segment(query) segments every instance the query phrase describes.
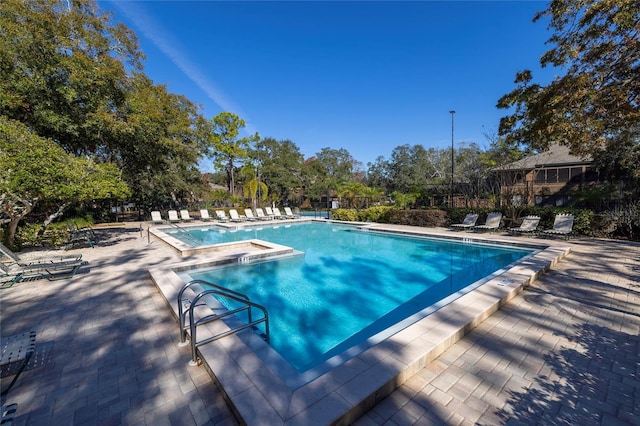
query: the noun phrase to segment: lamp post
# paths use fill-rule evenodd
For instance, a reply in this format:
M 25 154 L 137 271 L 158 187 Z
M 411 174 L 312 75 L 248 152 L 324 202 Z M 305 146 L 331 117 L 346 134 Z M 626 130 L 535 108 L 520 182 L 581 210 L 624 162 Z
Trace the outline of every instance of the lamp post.
M 448 111 L 451 115 L 451 169 L 450 192 L 450 207 L 454 207 L 453 189 L 454 181 L 454 118 L 455 110 Z

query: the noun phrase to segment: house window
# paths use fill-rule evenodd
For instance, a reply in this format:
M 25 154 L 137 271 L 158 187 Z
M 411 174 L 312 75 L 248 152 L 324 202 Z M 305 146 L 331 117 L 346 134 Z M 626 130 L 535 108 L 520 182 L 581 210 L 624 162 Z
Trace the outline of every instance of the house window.
M 558 169 L 558 182 L 564 183 L 569 182 L 570 170 L 569 168 L 560 168 L 562 169 Z
M 556 183 L 558 180 L 558 169 L 547 169 L 547 173 L 546 180 L 547 183 Z
M 536 183 L 542 183 L 546 182 L 546 171 L 544 170 L 538 170 L 536 174 Z

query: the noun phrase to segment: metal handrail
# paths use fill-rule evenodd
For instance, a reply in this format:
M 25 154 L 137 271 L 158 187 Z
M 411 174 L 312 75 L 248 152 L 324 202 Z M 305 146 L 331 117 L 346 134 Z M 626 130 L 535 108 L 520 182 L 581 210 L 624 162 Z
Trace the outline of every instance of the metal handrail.
M 178 305 L 180 325 L 180 337 L 182 345 L 186 340 L 186 327 L 185 323 L 186 317 L 184 310 L 183 296 L 186 289 L 196 284 L 207 286 L 212 288 L 200 291 L 189 304 L 188 310 L 189 320 L 189 329 L 192 357 L 189 365 L 198 365 L 198 360 L 196 351 L 197 347 L 255 326 L 261 323 L 265 323 L 265 341 L 269 343 L 270 337 L 268 313 L 265 307 L 249 300 L 247 296 L 239 292 L 202 280 L 193 280 L 183 286 L 178 295 Z M 247 323 L 199 341 L 196 336 L 197 330 L 197 326 L 203 325 L 235 314 L 247 310 L 248 318 Z M 199 304 L 200 300 L 207 295 L 217 295 L 241 303 L 240 307 L 226 311 L 222 313 L 209 315 L 196 320 L 194 312 L 196 307 L 203 306 L 207 304 Z M 252 307 L 262 311 L 262 317 L 254 321 L 252 317 Z
M 184 285 L 179 292 L 178 297 L 178 311 L 180 330 L 180 344 L 184 345 L 186 341 L 186 336 L 187 328 L 185 319 L 186 319 L 185 305 L 183 297 L 186 290 L 195 285 L 200 285 L 214 288 L 245 300 L 249 300 L 248 296 L 244 294 L 203 280 L 192 280 Z M 194 303 L 189 301 L 189 307 Z

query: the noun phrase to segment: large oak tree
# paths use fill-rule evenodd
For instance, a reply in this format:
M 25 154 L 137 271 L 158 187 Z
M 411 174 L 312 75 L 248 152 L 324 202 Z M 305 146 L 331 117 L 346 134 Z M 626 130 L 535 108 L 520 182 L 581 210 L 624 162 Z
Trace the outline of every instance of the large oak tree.
M 501 119 L 500 132 L 509 142 L 530 144 L 533 148 L 543 149 L 553 142 L 558 142 L 569 146 L 574 153 L 600 158 L 605 154 L 616 161 L 608 163 L 640 177 L 640 170 L 636 167 L 640 159 L 640 5 L 637 0 L 552 0 L 547 9 L 535 15 L 534 22 L 548 17 L 552 35 L 548 41 L 552 47 L 540 58 L 542 67 L 553 66 L 565 73 L 546 85 L 535 84 L 531 70 L 519 71 L 515 80 L 517 87 L 498 101 L 498 108 L 513 109 L 513 113 Z
M 130 194 L 128 186 L 120 179 L 120 173 L 111 163 L 97 163 L 91 160 L 66 153 L 62 148 L 52 141 L 38 136 L 22 123 L 0 116 L 0 214 L 1 222 L 7 225 L 4 240 L 12 246 L 19 222 L 36 208 L 40 202 L 46 201 L 48 209 L 43 209 L 47 215 L 43 228 L 73 203 L 89 202 L 96 199 L 122 199 Z

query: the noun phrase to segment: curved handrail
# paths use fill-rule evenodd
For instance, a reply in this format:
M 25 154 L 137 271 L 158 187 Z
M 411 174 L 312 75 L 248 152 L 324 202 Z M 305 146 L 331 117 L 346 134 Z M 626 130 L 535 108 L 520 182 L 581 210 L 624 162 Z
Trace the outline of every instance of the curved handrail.
M 186 340 L 186 327 L 185 320 L 186 314 L 184 311 L 185 308 L 184 303 L 183 296 L 186 290 L 196 285 L 208 286 L 249 301 L 249 297 L 244 294 L 206 281 L 197 279 L 188 282 L 180 289 L 178 296 L 178 311 L 180 330 L 180 343 L 184 344 Z M 190 306 L 194 304 L 193 300 L 189 305 Z
M 270 335 L 268 317 L 268 313 L 265 307 L 261 305 L 244 298 L 235 296 L 226 291 L 223 287 L 223 290 L 216 289 L 204 290 L 196 295 L 189 308 L 189 318 L 190 336 L 192 356 L 191 365 L 198 365 L 196 349 L 197 347 L 236 333 L 264 322 L 265 324 L 265 340 L 268 344 L 270 340 Z M 204 339 L 199 342 L 197 341 L 196 332 L 197 326 L 205 324 L 234 314 L 244 310 L 248 310 L 248 322 L 239 327 L 233 328 L 208 338 Z M 223 313 L 210 315 L 195 321 L 194 309 L 199 306 L 197 301 L 208 295 L 217 295 L 242 303 L 243 306 Z M 253 321 L 251 311 L 252 307 L 262 311 L 263 315 L 260 319 Z

